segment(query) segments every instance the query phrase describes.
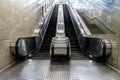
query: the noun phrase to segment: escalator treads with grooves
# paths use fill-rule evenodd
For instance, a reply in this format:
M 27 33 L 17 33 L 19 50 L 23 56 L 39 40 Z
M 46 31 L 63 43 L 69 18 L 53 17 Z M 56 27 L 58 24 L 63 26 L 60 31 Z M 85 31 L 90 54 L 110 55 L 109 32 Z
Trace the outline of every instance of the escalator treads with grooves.
M 55 5 L 53 12 L 51 17 L 50 22 L 48 26 L 47 31 L 46 31 L 44 39 L 40 49 L 38 53 L 36 53 L 36 55 L 32 58 L 37 59 L 49 59 L 50 58 L 49 53 L 50 46 L 52 38 L 53 37 L 55 36 L 56 27 L 57 19 L 58 9 L 58 5 Z
M 63 7 L 64 11 L 63 9 L 64 13 L 64 17 L 65 27 L 66 36 L 69 37 L 71 46 L 71 59 L 74 60 L 83 60 L 90 59 L 87 57 L 83 54 L 82 53 L 80 49 L 79 43 L 78 42 L 77 37 L 74 30 L 73 25 L 71 20 L 70 15 L 68 11 L 67 5 L 64 4 Z

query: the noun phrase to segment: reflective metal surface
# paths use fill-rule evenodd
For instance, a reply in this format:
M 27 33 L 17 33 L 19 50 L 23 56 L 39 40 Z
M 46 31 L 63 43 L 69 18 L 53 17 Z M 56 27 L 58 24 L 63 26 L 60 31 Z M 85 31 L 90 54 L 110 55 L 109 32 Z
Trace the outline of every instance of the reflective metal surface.
M 77 37 L 79 42 L 79 44 L 81 48 L 85 53 L 87 55 L 91 58 L 95 58 L 101 60 L 105 59 L 105 58 L 107 54 L 111 54 L 113 52 L 109 50 L 109 52 L 107 51 L 109 47 L 107 47 L 107 44 L 110 44 L 110 42 L 105 43 L 102 38 L 96 38 L 88 37 L 85 33 L 85 32 L 82 27 L 83 27 L 85 26 L 80 23 L 78 18 L 76 14 L 75 15 L 75 10 L 70 6 L 72 5 L 66 5 L 68 9 L 72 22 L 73 22 L 74 28 L 76 32 Z
M 36 40 L 35 42 L 36 37 L 27 37 L 23 38 L 20 38 L 16 46 L 19 48 L 17 48 L 18 52 L 17 54 L 20 56 L 24 57 L 28 56 L 28 55 L 33 53 L 36 49 Z
M 44 36 L 46 32 L 46 30 L 48 26 L 49 22 L 51 18 L 52 13 L 54 8 L 54 5 L 51 6 L 51 11 L 49 11 L 47 15 L 46 16 L 46 17 L 43 22 L 42 27 L 41 25 L 40 29 L 37 30 L 36 35 L 37 36 L 25 37 L 21 37 L 15 41 L 12 41 L 10 45 L 10 49 L 11 53 L 17 55 L 18 56 L 25 57 L 29 55 L 33 56 L 31 55 L 37 50 L 37 48 L 38 50 L 41 45 L 44 38 Z
M 112 49 L 112 45 L 110 41 L 106 40 L 104 40 L 106 47 L 106 54 L 104 55 L 108 56 L 111 55 Z
M 16 52 L 17 48 L 17 43 L 19 39 L 17 39 L 13 40 L 10 44 L 10 53 L 11 53 L 15 56 L 17 53 L 16 54 L 17 50 Z
M 59 4 L 58 13 L 57 22 L 56 33 L 56 37 L 65 37 L 65 29 L 64 26 L 65 28 L 64 23 L 64 17 L 63 8 L 63 4 Z
M 64 19 L 63 4 L 61 3 L 57 5 L 59 5 L 58 11 L 57 24 L 56 29 L 56 33 L 55 37 L 52 38 L 52 40 L 50 48 L 50 55 L 51 57 L 56 56 L 62 56 L 60 55 L 69 57 L 71 53 L 71 48 L 69 38 L 65 36 L 65 30 Z
M 17 64 L 4 71 L 1 73 L 0 74 L 0 80 L 120 80 L 120 74 L 119 74 L 110 68 L 103 64 L 94 62 L 95 61 L 89 60 L 72 60 L 69 62 L 52 62 L 49 60 L 34 60 L 28 59 L 30 60 L 27 60 L 23 62 Z
M 63 39 L 58 38 L 54 37 L 52 40 L 52 42 L 50 48 L 50 54 L 51 56 L 60 55 L 68 56 L 68 58 L 71 54 L 71 48 L 69 39 L 67 37 L 63 37 Z

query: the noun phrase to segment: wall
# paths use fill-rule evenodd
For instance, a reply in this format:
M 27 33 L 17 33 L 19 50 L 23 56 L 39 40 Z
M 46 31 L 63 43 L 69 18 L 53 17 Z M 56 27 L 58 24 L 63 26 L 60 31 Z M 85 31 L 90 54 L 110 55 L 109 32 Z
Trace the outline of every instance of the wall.
M 86 8 L 86 13 L 92 17 L 96 17 L 101 20 L 104 24 L 108 25 L 110 29 L 114 31 L 115 33 L 120 34 L 120 26 L 119 28 L 120 23 L 118 22 L 120 22 L 120 18 L 117 17 L 120 16 L 120 9 L 119 11 L 120 7 L 120 0 L 106 0 L 108 1 L 104 0 L 106 1 L 102 0 L 105 2 L 103 2 L 100 0 L 96 1 L 94 0 L 87 3 L 90 3 L 86 6 L 89 6 L 89 8 Z
M 97 17 L 99 19 L 112 30 L 117 34 L 112 35 L 111 33 L 111 36 L 110 34 L 104 35 L 102 37 L 104 36 L 104 38 L 109 40 L 110 42 L 111 40 L 112 46 L 112 53 L 107 62 L 109 64 L 119 70 L 120 70 L 120 30 L 119 32 L 120 28 L 120 17 L 119 19 L 120 13 L 120 9 L 119 11 L 120 5 L 120 0 L 112 0 L 115 1 L 111 4 L 106 4 L 108 5 L 101 3 L 97 3 L 93 2 L 92 1 L 90 5 L 91 9 L 90 8 L 85 12 L 92 17 Z M 110 35 L 109 37 L 108 35 Z
M 34 30 L 34 29 L 39 27 L 39 24 L 44 18 L 41 3 L 43 6 L 47 3 L 48 3 L 46 8 L 47 10 L 50 5 L 49 2 L 49 0 L 46 0 L 46 2 L 44 2 L 44 4 L 38 0 L 0 0 L 0 69 L 1 69 L 10 64 L 14 62 L 14 58 L 13 57 L 10 53 L 9 47 L 10 43 L 13 39 L 15 39 L 19 37 L 23 37 L 30 36 L 33 34 Z
M 97 37 L 109 40 L 111 42 L 112 46 L 112 52 L 110 56 L 107 60 L 107 64 L 111 65 L 111 66 L 120 71 L 120 17 L 119 19 L 120 13 L 120 0 L 87 0 L 89 1 L 81 0 L 76 0 L 80 2 L 76 3 L 78 4 L 77 6 L 72 3 L 71 4 L 73 7 L 74 8 L 78 10 L 87 14 L 91 19 L 87 19 L 93 23 L 99 25 L 99 28 L 101 28 L 105 26 L 109 28 L 108 30 L 110 29 L 116 33 L 117 34 L 108 33 L 109 32 L 106 31 L 105 30 L 105 27 L 104 30 L 105 32 L 107 32 L 107 33 L 108 34 L 100 34 L 88 35 L 91 37 Z M 102 23 L 102 25 L 98 23 L 98 21 L 94 20 L 97 18 L 97 20 L 99 19 L 100 23 Z

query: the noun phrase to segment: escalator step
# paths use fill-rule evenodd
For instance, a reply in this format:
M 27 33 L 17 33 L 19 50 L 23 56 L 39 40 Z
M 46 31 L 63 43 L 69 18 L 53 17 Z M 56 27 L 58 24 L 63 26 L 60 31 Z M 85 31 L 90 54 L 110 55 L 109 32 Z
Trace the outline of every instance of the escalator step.
M 38 53 L 36 53 L 36 55 L 32 58 L 39 59 L 50 59 L 49 52 L 51 41 L 53 36 L 54 37 L 55 36 L 56 26 L 55 22 L 56 23 L 57 23 L 57 19 L 58 9 L 58 5 L 55 5 L 52 16 L 51 17 L 50 22 L 48 26 L 47 31 L 46 31 L 44 39 L 40 49 Z
M 65 24 L 65 26 L 66 36 L 69 37 L 71 46 L 71 59 L 79 60 L 80 59 L 89 59 L 83 54 L 81 53 L 83 52 L 81 52 L 79 44 L 77 38 L 75 31 L 73 27 L 73 26 L 69 13 L 66 5 L 64 5 L 64 16 L 65 20 L 64 18 Z

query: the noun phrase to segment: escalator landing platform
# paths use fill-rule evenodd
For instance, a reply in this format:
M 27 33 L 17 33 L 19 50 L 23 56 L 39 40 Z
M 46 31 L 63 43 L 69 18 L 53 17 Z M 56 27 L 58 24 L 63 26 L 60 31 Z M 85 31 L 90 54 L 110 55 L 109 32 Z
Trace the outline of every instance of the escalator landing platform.
M 14 65 L 0 73 L 0 80 L 120 80 L 120 74 L 116 72 L 110 68 L 103 64 L 94 62 L 95 61 L 87 60 L 72 60 L 69 62 L 52 62 L 49 60 L 38 60 L 30 59 L 25 61 Z

